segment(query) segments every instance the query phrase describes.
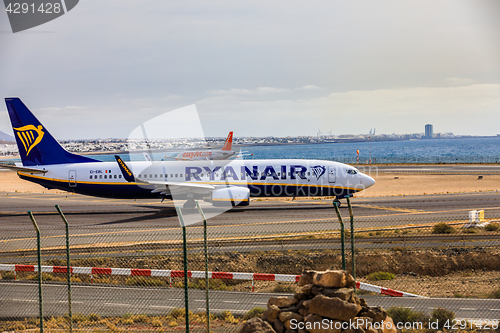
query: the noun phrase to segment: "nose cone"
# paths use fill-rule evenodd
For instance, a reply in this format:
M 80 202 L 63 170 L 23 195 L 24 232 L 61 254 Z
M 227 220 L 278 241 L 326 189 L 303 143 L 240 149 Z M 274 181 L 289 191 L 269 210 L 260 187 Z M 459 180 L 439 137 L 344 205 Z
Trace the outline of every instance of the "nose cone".
M 363 174 L 362 183 L 364 185 L 365 189 L 370 187 L 375 184 L 375 180 L 371 177 L 367 175 Z

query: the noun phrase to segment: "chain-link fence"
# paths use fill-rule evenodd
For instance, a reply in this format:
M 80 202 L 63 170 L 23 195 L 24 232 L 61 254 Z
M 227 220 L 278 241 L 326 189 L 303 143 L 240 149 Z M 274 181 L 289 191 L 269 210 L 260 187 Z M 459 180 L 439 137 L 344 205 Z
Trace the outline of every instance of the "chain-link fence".
M 498 246 L 500 239 L 499 224 L 492 215 L 471 225 L 466 207 L 461 203 L 446 207 L 446 212 L 438 208 L 431 214 L 402 199 L 387 199 L 370 204 L 353 199 L 355 233 L 356 275 L 359 287 L 358 294 L 371 305 L 404 307 L 426 312 L 438 307 L 453 311 L 458 318 L 498 319 L 500 312 L 500 253 Z M 342 267 L 340 223 L 329 199 L 295 201 L 254 201 L 249 208 L 236 208 L 208 221 L 207 268 L 202 223 L 186 227 L 190 323 L 191 332 L 207 332 L 207 317 L 205 267 L 208 271 L 210 330 L 214 332 L 235 332 L 241 322 L 262 312 L 271 296 L 292 294 L 298 291 L 297 276 L 305 269 L 323 270 Z M 172 204 L 162 204 L 157 214 L 139 213 L 117 220 L 118 211 L 92 215 L 93 207 L 87 207 L 88 214 L 68 211 L 71 257 L 71 307 L 73 331 L 185 331 L 184 267 L 182 233 Z M 2 227 L 0 235 L 0 331 L 36 329 L 39 324 L 39 305 L 36 233 L 26 213 L 26 225 L 21 228 Z M 64 223 L 54 209 L 54 213 L 40 213 L 44 329 L 70 331 L 65 230 Z M 344 203 L 340 210 L 345 226 L 346 269 L 352 273 L 349 213 Z M 400 297 L 402 292 L 423 297 Z M 498 201 L 495 197 L 488 207 L 494 208 Z

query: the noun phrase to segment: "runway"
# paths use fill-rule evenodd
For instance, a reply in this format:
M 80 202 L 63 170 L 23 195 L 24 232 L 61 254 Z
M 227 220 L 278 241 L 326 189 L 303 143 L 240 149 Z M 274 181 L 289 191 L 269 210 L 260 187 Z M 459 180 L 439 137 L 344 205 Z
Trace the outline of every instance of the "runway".
M 165 315 L 174 308 L 184 308 L 184 289 L 138 287 L 83 285 L 74 285 L 72 289 L 72 303 L 73 313 L 96 313 L 102 316 L 120 316 L 127 314 Z M 454 312 L 457 318 L 497 320 L 500 313 L 500 301 L 493 299 L 426 298 L 399 298 L 367 295 L 359 297 L 365 298 L 370 306 L 381 306 L 386 309 L 392 306 L 406 307 L 429 314 L 437 307 L 444 307 Z M 0 318 L 17 318 L 34 317 L 38 316 L 37 284 L 22 282 L 1 282 L 0 287 L 0 306 L 2 310 Z M 229 310 L 234 314 L 243 314 L 255 307 L 261 307 L 265 308 L 270 297 L 283 296 L 292 296 L 292 294 L 215 291 L 210 291 L 210 307 L 212 313 L 219 313 L 225 310 Z M 61 316 L 67 313 L 67 289 L 65 284 L 44 284 L 44 312 L 46 316 Z M 190 303 L 190 311 L 197 312 L 205 312 L 205 291 L 191 289 L 189 293 Z M 18 309 L 22 307 L 24 313 L 20 316 Z
M 0 252 L 35 248 L 35 236 L 32 224 L 26 212 L 29 210 L 33 212 L 42 232 L 42 248 L 55 248 L 64 244 L 64 224 L 53 205 L 59 204 L 66 216 L 70 224 L 72 246 L 82 246 L 106 243 L 107 247 L 118 244 L 122 245 L 140 242 L 154 243 L 179 241 L 181 231 L 175 209 L 172 202 L 161 203 L 156 200 L 117 200 L 94 198 L 79 195 L 49 194 L 12 194 L 0 196 L 0 229 L 1 233 Z M 252 201 L 249 207 L 235 208 L 213 218 L 208 221 L 210 236 L 222 240 L 239 240 L 251 237 L 263 239 L 267 237 L 320 234 L 338 232 L 340 226 L 330 200 L 311 200 L 290 201 Z M 486 218 L 500 217 L 500 195 L 496 193 L 433 195 L 404 197 L 352 198 L 356 230 L 376 230 L 406 226 L 432 225 L 441 221 L 468 222 L 468 211 L 476 209 L 484 210 Z M 189 240 L 201 240 L 203 229 L 199 223 L 189 227 Z M 348 211 L 345 204 L 340 208 L 346 223 L 348 222 Z M 203 203 L 205 212 L 210 212 L 212 208 L 208 203 Z

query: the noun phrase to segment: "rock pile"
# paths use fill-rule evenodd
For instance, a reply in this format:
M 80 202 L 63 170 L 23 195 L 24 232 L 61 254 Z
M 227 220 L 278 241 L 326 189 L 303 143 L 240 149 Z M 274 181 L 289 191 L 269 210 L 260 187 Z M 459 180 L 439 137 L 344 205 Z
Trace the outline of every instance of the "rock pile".
M 381 307 L 369 307 L 363 298 L 358 298 L 354 292 L 355 281 L 351 275 L 344 271 L 335 270 L 319 271 L 310 270 L 303 273 L 298 283 L 301 288 L 292 298 L 286 297 L 273 297 L 269 299 L 267 308 L 260 319 L 254 318 L 246 322 L 239 331 L 239 333 L 339 333 L 392 333 L 396 332 L 393 321 Z

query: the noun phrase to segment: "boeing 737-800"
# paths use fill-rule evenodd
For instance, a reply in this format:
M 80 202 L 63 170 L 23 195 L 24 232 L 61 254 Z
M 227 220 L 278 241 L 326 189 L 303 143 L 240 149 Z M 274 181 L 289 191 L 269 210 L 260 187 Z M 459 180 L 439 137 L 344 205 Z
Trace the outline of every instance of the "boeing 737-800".
M 116 198 L 150 198 L 173 199 L 184 198 L 191 205 L 194 199 L 202 199 L 212 202 L 215 206 L 219 203 L 243 205 L 248 205 L 251 197 L 288 197 L 311 196 L 332 196 L 337 200 L 368 188 L 375 183 L 374 179 L 351 166 L 333 161 L 288 159 L 260 160 L 208 160 L 186 161 L 142 161 L 126 162 L 116 155 L 116 162 L 104 162 L 66 151 L 23 103 L 19 98 L 5 98 L 6 104 L 16 139 L 22 163 L 15 166 L 1 166 L 16 170 L 21 179 L 37 183 L 49 189 L 58 189 L 92 196 Z

